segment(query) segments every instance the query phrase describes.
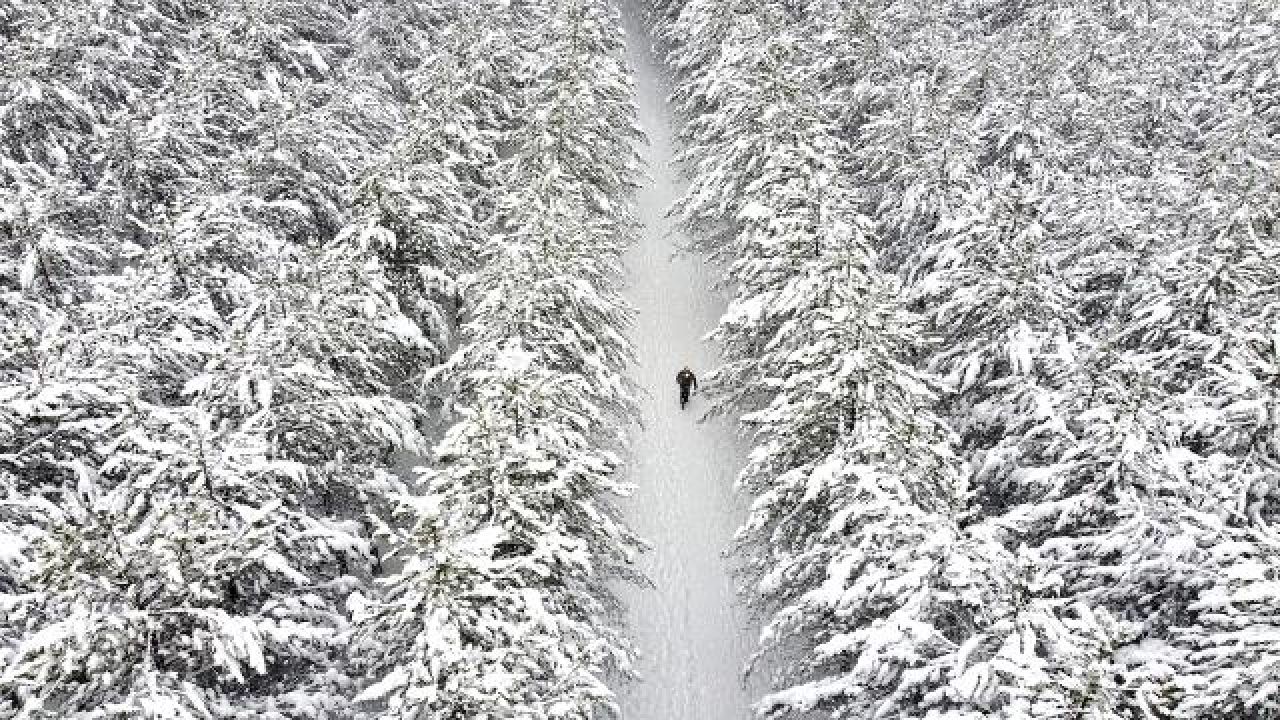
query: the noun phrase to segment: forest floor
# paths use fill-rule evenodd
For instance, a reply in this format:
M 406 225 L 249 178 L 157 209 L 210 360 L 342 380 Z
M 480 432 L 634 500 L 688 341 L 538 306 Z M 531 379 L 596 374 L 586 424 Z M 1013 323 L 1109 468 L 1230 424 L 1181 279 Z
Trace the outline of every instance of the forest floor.
M 641 653 L 639 681 L 622 689 L 623 720 L 743 720 L 748 717 L 749 696 L 740 673 L 751 644 L 748 621 L 736 598 L 725 551 L 746 509 L 731 487 L 746 453 L 728 418 L 699 422 L 706 406 L 696 394 L 687 410 L 680 410 L 674 376 L 684 364 L 702 373 L 716 364 L 714 348 L 702 340 L 724 310 L 725 298 L 713 290 L 717 272 L 699 256 L 681 251 L 687 240 L 673 231 L 665 213 L 684 188 L 672 163 L 674 154 L 666 76 L 652 53 L 650 37 L 636 9 L 630 8 L 626 20 L 629 62 L 636 74 L 639 121 L 650 142 L 640 149 L 649 175 L 637 197 L 637 213 L 643 227 L 640 238 L 627 257 L 630 280 L 627 296 L 639 314 L 632 335 L 639 359 L 633 375 L 645 393 L 641 399 L 644 426 L 634 432 L 630 480 L 638 489 L 623 506 L 629 523 L 654 547 L 642 557 L 642 570 L 655 586 L 625 589 L 631 630 Z

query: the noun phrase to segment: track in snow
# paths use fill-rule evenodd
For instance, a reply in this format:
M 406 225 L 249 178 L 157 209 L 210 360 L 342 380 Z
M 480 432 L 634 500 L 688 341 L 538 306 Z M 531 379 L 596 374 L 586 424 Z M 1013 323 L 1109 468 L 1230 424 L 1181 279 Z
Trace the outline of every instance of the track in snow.
M 641 653 L 639 682 L 621 689 L 623 720 L 743 720 L 749 716 L 749 696 L 741 681 L 741 667 L 750 646 L 745 614 L 736 604 L 728 563 L 722 555 L 745 511 L 731 487 L 745 453 L 728 420 L 697 422 L 706 405 L 696 396 L 687 411 L 680 411 L 674 376 L 685 363 L 702 373 L 715 364 L 715 353 L 700 337 L 713 327 L 724 308 L 724 299 L 713 293 L 714 272 L 698 258 L 675 254 L 683 239 L 670 233 L 665 213 L 683 188 L 675 173 L 665 77 L 653 57 L 649 36 L 634 4 L 625 9 L 629 62 L 636 75 L 638 116 L 650 144 L 640 150 L 651 178 L 638 193 L 637 210 L 643 229 L 639 241 L 626 257 L 630 279 L 628 297 L 638 313 L 633 335 L 639 362 L 633 374 L 647 395 L 640 400 L 645 426 L 634 434 L 630 479 L 638 489 L 623 505 L 630 524 L 654 546 L 641 560 L 643 571 L 657 588 L 629 588 L 622 593 L 629 606 L 630 628 Z

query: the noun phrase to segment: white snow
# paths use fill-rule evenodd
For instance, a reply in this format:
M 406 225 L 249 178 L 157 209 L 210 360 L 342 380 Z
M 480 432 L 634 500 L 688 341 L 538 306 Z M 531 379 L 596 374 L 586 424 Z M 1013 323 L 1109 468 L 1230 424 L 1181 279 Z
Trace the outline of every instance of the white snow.
M 746 454 L 729 420 L 698 422 L 706 406 L 696 395 L 686 412 L 680 410 L 674 376 L 685 363 L 701 375 L 715 365 L 715 352 L 699 339 L 712 328 L 725 307 L 725 299 L 711 291 L 715 272 L 698 257 L 674 254 L 685 238 L 670 234 L 665 212 L 683 189 L 672 166 L 673 150 L 666 103 L 667 85 L 650 52 L 650 40 L 634 10 L 627 17 L 628 52 L 636 77 L 640 123 L 650 141 L 642 151 L 651 178 L 639 192 L 637 210 L 644 231 L 627 258 L 630 275 L 629 301 L 639 310 L 634 335 L 639 361 L 634 376 L 648 395 L 641 400 L 645 426 L 634 434 L 631 480 L 638 488 L 624 506 L 629 521 L 654 547 L 642 558 L 643 570 L 656 587 L 625 589 L 632 631 L 641 652 L 640 681 L 620 690 L 624 720 L 741 720 L 749 716 L 749 690 L 741 682 L 741 670 L 751 642 L 744 610 L 736 605 L 729 565 L 723 554 L 746 509 L 732 491 L 732 482 Z

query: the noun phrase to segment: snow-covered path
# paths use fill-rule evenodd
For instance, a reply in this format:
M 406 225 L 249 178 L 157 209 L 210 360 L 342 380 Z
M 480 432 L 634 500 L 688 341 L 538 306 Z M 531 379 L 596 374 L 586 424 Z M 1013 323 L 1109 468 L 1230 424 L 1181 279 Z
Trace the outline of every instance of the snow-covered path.
M 622 690 L 623 720 L 743 720 L 748 717 L 748 696 L 740 681 L 740 670 L 749 646 L 745 618 L 736 604 L 727 561 L 721 556 L 744 512 L 731 487 L 744 453 L 728 421 L 697 422 L 705 406 L 696 395 L 688 410 L 680 411 L 674 376 L 686 362 L 698 373 L 714 365 L 714 351 L 699 339 L 714 325 L 725 304 L 712 290 L 712 272 L 697 258 L 686 255 L 672 257 L 683 238 L 670 234 L 665 212 L 682 189 L 672 165 L 673 154 L 665 80 L 651 53 L 649 36 L 633 7 L 626 18 L 629 60 L 636 73 L 639 120 L 650 141 L 642 151 L 651 177 L 639 194 L 637 210 L 644 227 L 640 241 L 627 257 L 630 276 L 629 299 L 639 311 L 634 335 L 639 361 L 634 376 L 649 395 L 641 400 L 645 426 L 635 434 L 631 468 L 637 494 L 624 507 L 630 522 L 654 547 L 643 559 L 643 570 L 657 587 L 626 590 L 632 630 L 641 651 L 641 681 Z

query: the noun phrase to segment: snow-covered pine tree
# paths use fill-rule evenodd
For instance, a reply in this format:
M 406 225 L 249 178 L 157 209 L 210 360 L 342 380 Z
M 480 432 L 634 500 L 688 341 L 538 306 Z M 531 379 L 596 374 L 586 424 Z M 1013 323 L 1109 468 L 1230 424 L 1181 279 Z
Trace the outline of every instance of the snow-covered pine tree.
M 142 17 L 134 25 L 112 21 L 109 7 L 24 3 L 5 7 L 6 71 L 0 96 L 4 105 L 0 195 L 3 199 L 3 304 L 5 329 L 4 382 L 5 427 L 0 433 L 5 471 L 14 481 L 6 489 L 6 516 L 19 522 L 13 536 L 27 545 L 5 588 L 5 625 L 8 629 L 3 697 L 12 714 L 29 703 L 10 681 L 20 664 L 19 643 L 29 643 L 48 618 L 39 605 L 42 590 L 54 579 L 44 577 L 48 550 L 65 517 L 62 506 L 95 489 L 96 471 L 118 418 L 128 413 L 127 380 L 113 376 L 104 360 L 118 348 L 82 342 L 101 329 L 93 317 L 93 304 L 100 298 L 99 279 L 114 272 L 135 246 L 121 229 L 126 220 L 113 177 L 112 130 L 128 125 L 131 103 L 155 89 L 161 65 L 172 57 L 160 33 L 166 18 Z M 100 59 L 112 73 L 99 75 Z
M 1196 592 L 1207 584 L 1204 550 L 1217 544 L 1218 523 L 1201 512 L 1217 503 L 1201 484 L 1213 467 L 1178 445 L 1204 449 L 1203 440 L 1177 426 L 1195 427 L 1201 417 L 1182 396 L 1223 344 L 1215 332 L 1188 332 L 1197 322 L 1176 320 L 1172 308 L 1198 305 L 1165 297 L 1172 282 L 1145 275 L 1166 262 L 1170 248 L 1188 247 L 1201 254 L 1213 245 L 1196 240 L 1199 218 L 1213 218 L 1215 203 L 1197 210 L 1185 200 L 1185 178 L 1206 175 L 1187 170 L 1197 153 L 1167 128 L 1182 122 L 1199 136 L 1206 118 L 1181 113 L 1188 97 L 1217 97 L 1220 74 L 1207 72 L 1196 43 L 1170 41 L 1170 37 L 1198 38 L 1206 17 L 1169 4 L 1158 10 L 1118 7 L 1106 12 L 1052 10 L 1024 17 L 1049 28 L 1065 62 L 1088 58 L 1071 79 L 1076 89 L 1048 106 L 1074 105 L 1070 123 L 1051 121 L 1037 134 L 1071 151 L 1080 135 L 1105 141 L 1085 150 L 1047 156 L 1048 167 L 1062 177 L 1039 192 L 1049 245 L 1040 258 L 1057 258 L 1058 273 L 1079 300 L 1067 305 L 1087 326 L 1060 341 L 1036 354 L 1035 364 L 1050 371 L 1033 413 L 1007 412 L 995 416 L 1003 421 L 1021 417 L 1032 443 L 993 433 L 1008 449 L 986 457 L 995 477 L 1021 464 L 991 497 L 1024 500 L 987 524 L 1020 529 L 1016 535 L 1040 545 L 1043 558 L 1066 580 L 1059 592 L 1094 608 L 1108 607 L 1120 620 L 1111 662 L 1121 675 L 1109 711 L 1154 707 L 1156 695 L 1177 696 L 1189 686 L 1173 669 L 1185 655 L 1166 644 L 1180 625 L 1193 621 Z M 1224 288 L 1255 283 L 1257 263 L 1239 255 L 1202 275 L 1234 275 Z M 988 73 L 984 87 L 996 96 L 1040 98 L 1014 74 L 1004 76 L 1019 84 L 1001 88 Z M 1227 161 L 1219 177 L 1232 177 L 1251 165 Z M 1006 127 L 1026 126 L 1026 113 L 999 120 Z M 1174 273 L 1194 272 L 1197 264 L 1173 259 Z M 1150 293 L 1150 300 L 1135 302 L 1128 281 Z M 1024 144 L 1033 164 L 1041 154 L 1036 145 Z M 1186 339 L 1179 350 L 1160 337 Z M 1221 101 L 1205 100 L 1200 108 L 1223 107 Z M 1069 52 L 1077 36 L 1083 51 Z M 1016 386 L 1001 381 L 1000 392 Z M 1127 68 L 1117 60 L 1134 57 Z
M 16 48 L 52 58 L 33 62 L 12 88 L 44 81 L 50 92 L 5 94 L 21 107 L 7 118 L 64 120 L 9 127 L 4 182 L 18 187 L 17 202 L 5 208 L 6 236 L 25 264 L 6 268 L 5 323 L 24 326 L 24 343 L 5 355 L 4 472 L 16 478 L 16 516 L 24 543 L 6 599 L 4 699 L 22 717 L 91 717 L 104 712 L 179 717 L 346 717 L 353 690 L 343 673 L 344 600 L 377 569 L 369 541 L 389 492 L 402 489 L 388 471 L 391 450 L 426 451 L 415 427 L 423 417 L 404 381 L 443 353 L 442 325 L 427 323 L 435 298 L 411 295 L 358 226 L 344 232 L 356 183 L 383 155 L 401 120 L 394 95 L 345 67 L 351 18 L 342 4 L 274 2 L 223 13 L 202 4 L 57 5 L 53 14 L 23 9 Z M 97 74 L 99 47 L 118 47 L 126 67 L 113 77 Z M 59 132 L 101 151 L 63 152 L 72 145 Z M 44 285 L 27 271 L 48 258 Z
M 1240 647 L 1237 662 L 1267 672 L 1268 606 L 1250 595 L 1267 576 L 1264 534 L 1274 497 L 1271 483 L 1256 480 L 1270 461 L 1266 345 L 1272 314 L 1268 297 L 1274 184 L 1274 96 L 1266 79 L 1274 52 L 1273 9 L 1228 3 L 1047 3 L 921 4 L 751 3 L 726 14 L 697 1 L 653 3 L 671 48 L 694 186 L 682 207 L 711 250 L 750 255 L 734 243 L 745 224 L 731 209 L 769 195 L 772 185 L 752 183 L 771 156 L 751 143 L 762 134 L 737 102 L 768 86 L 769 76 L 743 81 L 757 51 L 735 31 L 785 16 L 808 49 L 793 52 L 784 77 L 808 79 L 849 150 L 838 153 L 838 178 L 868 217 L 882 267 L 900 271 L 935 343 L 920 359 L 952 382 L 938 409 L 960 430 L 975 505 L 963 509 L 953 548 L 980 547 L 993 564 L 967 565 L 971 593 L 993 612 L 970 617 L 955 666 L 878 705 L 841 705 L 853 716 L 921 716 L 924 712 L 997 713 L 1011 717 L 1203 716 L 1213 712 L 1266 713 L 1272 693 L 1255 672 L 1231 674 L 1221 648 Z M 726 319 L 769 318 L 778 296 L 747 282 Z M 770 357 L 767 343 L 743 342 L 734 355 L 751 376 L 754 357 Z M 782 714 L 815 699 L 808 685 L 769 707 Z M 1262 630 L 1243 643 L 1232 611 Z M 1213 700 L 1187 700 L 1209 686 Z M 1251 571 L 1232 575 L 1236 558 Z
M 1174 631 L 1178 647 L 1186 654 L 1191 682 L 1180 712 L 1185 717 L 1229 716 L 1253 719 L 1280 715 L 1280 690 L 1274 682 L 1280 661 L 1275 640 L 1280 629 L 1280 604 L 1276 603 L 1277 531 L 1280 520 L 1280 307 L 1277 298 L 1280 239 L 1280 187 L 1274 167 L 1280 155 L 1280 127 L 1277 123 L 1276 63 L 1280 56 L 1277 8 L 1245 6 L 1220 9 L 1207 44 L 1210 56 L 1204 104 L 1196 117 L 1199 132 L 1188 143 L 1197 193 L 1181 237 L 1173 236 L 1186 268 L 1161 265 L 1161 276 L 1176 278 L 1166 284 L 1169 330 L 1165 336 L 1187 349 L 1174 414 L 1187 446 L 1197 453 L 1194 470 L 1202 483 L 1200 497 L 1217 535 L 1199 543 L 1199 558 L 1208 565 L 1208 580 L 1191 603 L 1184 623 Z
M 1177 486 L 1163 469 L 1171 451 L 1168 432 L 1152 413 L 1161 394 L 1149 387 L 1144 359 L 1111 351 L 1084 332 L 1090 322 L 1103 337 L 1113 332 L 1095 310 L 1110 305 L 1098 282 L 1113 277 L 1137 212 L 1114 200 L 1115 177 L 1128 170 L 1110 124 L 1090 74 L 1108 74 L 1090 59 L 1097 52 L 1109 63 L 1126 53 L 1113 18 L 1045 6 L 982 33 L 981 96 L 968 101 L 965 74 L 977 57 L 962 41 L 942 55 L 953 66 L 934 73 L 946 90 L 902 95 L 905 108 L 938 108 L 928 97 L 945 98 L 941 120 L 931 120 L 910 141 L 929 154 L 901 160 L 907 185 L 895 179 L 880 196 L 899 204 L 886 217 L 916 254 L 911 272 L 942 341 L 932 362 L 950 373 L 957 393 L 949 398 L 947 411 L 965 437 L 964 451 L 974 454 L 974 485 L 983 507 L 971 534 L 994 534 L 1011 549 L 1023 541 L 1036 545 L 1042 573 L 1059 579 L 1038 602 L 1062 628 L 1079 627 L 1089 635 L 1031 647 L 1033 662 L 1048 663 L 1040 677 L 1008 677 L 986 688 L 988 708 L 998 707 L 1030 688 L 1067 687 L 1077 681 L 1069 648 L 1097 643 L 1077 619 L 1107 607 L 1115 613 L 1092 664 L 1101 683 L 1054 709 L 1120 713 L 1147 701 L 1132 689 L 1153 686 L 1141 677 L 1147 668 L 1125 668 L 1114 651 L 1139 635 L 1132 619 L 1157 617 L 1156 609 L 1195 588 L 1194 560 L 1143 542 L 1143 537 L 1178 538 L 1181 531 L 1177 504 L 1158 500 Z M 987 227 L 1008 234 L 981 250 L 953 237 L 974 239 L 968 220 L 1003 204 Z M 979 627 L 973 636 L 978 656 L 993 649 L 983 647 L 995 630 Z M 915 180 L 921 166 L 939 169 L 940 178 Z M 966 19 L 985 27 L 998 18 L 980 13 Z M 908 62 L 926 63 L 937 50 L 922 50 Z M 895 146 L 872 140 L 866 148 L 882 153 Z M 1114 688 L 1109 668 L 1129 674 Z M 968 356 L 975 344 L 992 343 L 991 350 Z M 1111 374 L 1122 376 L 1130 386 L 1102 381 Z M 977 134 L 956 133 L 955 128 L 977 127 Z M 1092 145 L 1080 144 L 1084 137 L 1106 140 Z M 899 125 L 891 108 L 884 122 Z M 984 288 L 999 288 L 994 296 L 982 297 Z M 1127 257 L 1141 257 L 1140 243 Z M 867 123 L 875 134 L 883 123 Z
M 807 65 L 812 61 L 802 28 L 784 30 L 784 16 L 776 10 L 760 15 L 745 14 L 735 19 L 713 64 L 694 63 L 688 85 L 674 94 L 691 119 L 681 132 L 686 147 L 680 159 L 691 171 L 691 187 L 675 208 L 681 222 L 694 231 L 695 243 L 729 264 L 727 281 L 736 286 L 735 297 L 715 333 L 727 361 L 709 377 L 710 384 L 727 390 L 720 410 L 765 406 L 774 393 L 760 364 L 770 345 L 783 337 L 783 328 L 811 298 L 803 294 L 806 279 L 814 274 L 812 263 L 824 263 L 823 222 L 845 222 L 847 232 L 854 233 L 856 202 L 835 176 L 844 147 L 835 137 L 829 114 Z M 711 11 L 694 2 L 680 18 L 690 23 L 673 28 L 671 33 L 699 32 Z
M 391 717 L 469 717 L 590 718 L 595 710 L 613 708 L 612 695 L 603 682 L 604 672 L 628 666 L 628 646 L 603 622 L 610 612 L 600 594 L 601 573 L 628 560 L 625 548 L 634 542 L 599 498 L 619 491 L 617 456 L 600 450 L 588 437 L 598 427 L 583 414 L 585 382 L 540 366 L 535 355 L 515 344 L 495 349 L 486 371 L 475 370 L 476 391 L 435 451 L 438 469 L 423 474 L 420 494 L 405 499 L 404 507 L 416 523 L 405 541 L 403 569 L 387 579 L 387 594 L 362 610 L 361 630 L 370 642 L 355 645 L 383 675 L 360 699 L 381 702 Z
M 500 137 L 512 124 L 510 99 L 503 95 L 518 54 L 514 45 L 493 21 L 499 11 L 492 3 L 419 3 L 408 5 L 387 3 L 363 8 L 353 23 L 355 57 L 350 61 L 367 75 L 380 78 L 387 91 L 404 102 L 403 128 L 382 164 L 369 169 L 361 181 L 356 200 L 358 219 L 346 231 L 354 242 L 374 248 L 396 281 L 398 303 L 413 320 L 446 342 L 434 354 L 442 359 L 457 341 L 454 333 L 463 301 L 458 283 L 459 277 L 478 268 L 482 221 L 491 211 L 493 174 Z
M 622 332 L 630 317 L 617 292 L 621 253 L 632 229 L 626 202 L 637 170 L 631 143 L 636 135 L 616 13 L 606 1 L 576 0 L 494 8 L 480 36 L 506 38 L 517 52 L 494 88 L 513 112 L 493 141 L 503 159 L 491 169 L 492 187 L 477 221 L 482 230 L 475 269 L 459 281 L 464 323 L 456 352 L 431 377 L 451 396 L 452 422 L 421 475 L 421 485 L 399 503 L 411 531 L 390 538 L 399 567 L 379 584 L 386 590 L 359 603 L 355 642 L 370 681 L 358 698 L 369 717 L 587 718 L 617 710 L 604 673 L 628 669 L 631 649 L 612 626 L 616 609 L 604 583 L 626 569 L 638 542 L 616 518 L 609 499 L 626 491 L 618 477 L 621 427 L 633 412 L 632 388 L 621 373 L 632 352 Z
M 798 717 L 817 709 L 848 713 L 909 706 L 946 672 L 968 626 L 962 618 L 978 614 L 984 606 L 983 586 L 971 576 L 993 557 L 959 545 L 958 513 L 965 495 L 956 478 L 948 431 L 932 416 L 929 383 L 903 361 L 904 350 L 919 343 L 892 278 L 877 271 L 864 243 L 855 239 L 844 248 L 832 247 L 810 269 L 807 294 L 794 282 L 790 296 L 806 302 L 782 327 L 762 359 L 764 381 L 778 390 L 768 406 L 742 417 L 757 443 L 739 485 L 755 496 L 750 517 L 740 534 L 757 605 L 773 613 L 762 633 L 761 658 L 781 687 L 760 701 L 764 717 Z M 823 226 L 837 236 L 843 227 L 836 218 L 824 218 Z
M 714 62 L 690 57 L 689 85 L 678 95 L 692 118 L 684 135 L 693 182 L 679 210 L 712 250 L 734 259 L 728 275 L 737 292 L 716 333 L 726 350 L 727 363 L 714 377 L 724 389 L 720 409 L 740 411 L 757 444 L 739 482 L 756 500 L 741 534 L 753 602 L 769 613 L 756 661 L 769 667 L 777 686 L 757 707 L 762 717 L 800 717 L 817 710 L 843 717 L 913 712 L 927 706 L 945 706 L 949 696 L 937 691 L 982 613 L 1000 601 L 987 586 L 998 579 L 999 545 L 962 538 L 960 511 L 967 499 L 950 452 L 950 433 L 932 414 L 931 380 L 910 365 L 923 346 L 896 280 L 880 270 L 871 220 L 858 212 L 865 202 L 842 174 L 848 151 L 836 130 L 837 109 L 826 103 L 810 26 L 787 26 L 788 8 L 766 4 L 734 18 Z M 696 29 L 709 19 L 710 6 L 694 2 L 668 29 L 678 67 L 686 44 L 700 57 L 708 54 Z

